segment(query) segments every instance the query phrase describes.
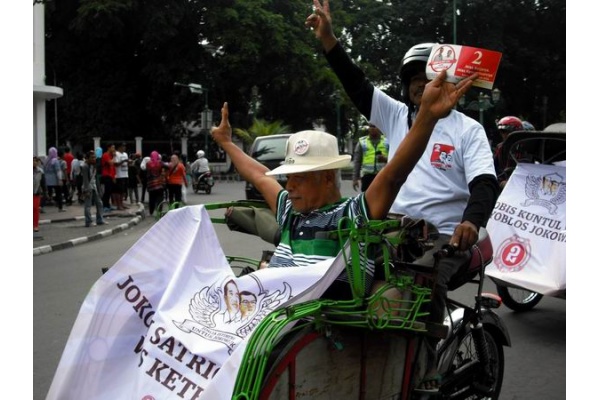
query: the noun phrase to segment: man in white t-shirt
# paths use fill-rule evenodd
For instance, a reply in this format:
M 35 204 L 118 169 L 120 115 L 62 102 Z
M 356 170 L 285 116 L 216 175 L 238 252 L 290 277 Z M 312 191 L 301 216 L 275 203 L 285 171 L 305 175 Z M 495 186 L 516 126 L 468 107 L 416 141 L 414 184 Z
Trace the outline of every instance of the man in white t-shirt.
M 432 249 L 416 262 L 433 266 L 433 254 L 443 246 L 449 244 L 459 250 L 455 256 L 444 258 L 440 261 L 430 312 L 430 322 L 441 324 L 444 318 L 447 283 L 470 255 L 470 248 L 477 242 L 479 229 L 487 224 L 499 193 L 499 186 L 495 171 L 492 153 L 484 128 L 475 120 L 455 110 L 451 110 L 446 117 L 437 121 L 425 151 L 397 195 L 390 212 L 427 220 L 436 226 L 440 234 Z M 426 43 L 414 46 L 405 54 L 400 72 L 402 87 L 402 102 L 394 99 L 376 87 L 366 78 L 364 73 L 351 59 L 338 41 L 333 32 L 328 0 L 324 0 L 322 6 L 316 1 L 315 12 L 308 17 L 305 24 L 310 27 L 323 46 L 325 56 L 353 103 L 366 118 L 384 132 L 389 142 L 391 157 L 395 153 L 411 127 L 421 103 L 421 98 L 428 80 L 424 70 L 434 44 Z M 430 351 L 426 376 L 419 388 L 426 391 L 437 391 L 442 380 L 437 372 L 435 351 Z M 435 337 L 430 344 L 435 348 Z
M 117 148 L 114 158 L 114 163 L 116 170 L 116 189 L 114 199 L 118 210 L 124 210 L 129 208 L 123 204 L 127 193 L 128 181 L 128 155 L 126 152 L 126 143 L 121 143 Z
M 197 154 L 197 159 L 192 163 L 190 167 L 191 171 L 196 179 L 202 174 L 206 172 L 210 171 L 209 163 L 205 156 L 205 152 L 202 150 L 198 150 Z

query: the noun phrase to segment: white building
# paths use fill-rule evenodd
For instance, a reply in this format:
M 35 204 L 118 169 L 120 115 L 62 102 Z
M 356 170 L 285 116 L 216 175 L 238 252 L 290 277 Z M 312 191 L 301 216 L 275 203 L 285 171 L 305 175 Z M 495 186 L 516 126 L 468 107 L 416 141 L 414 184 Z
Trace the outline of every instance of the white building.
M 33 155 L 42 156 L 46 155 L 48 147 L 46 141 L 46 101 L 62 97 L 63 93 L 63 89 L 55 86 L 47 86 L 45 80 L 46 76 L 45 69 L 45 33 L 44 10 L 44 4 L 34 2 L 33 7 Z

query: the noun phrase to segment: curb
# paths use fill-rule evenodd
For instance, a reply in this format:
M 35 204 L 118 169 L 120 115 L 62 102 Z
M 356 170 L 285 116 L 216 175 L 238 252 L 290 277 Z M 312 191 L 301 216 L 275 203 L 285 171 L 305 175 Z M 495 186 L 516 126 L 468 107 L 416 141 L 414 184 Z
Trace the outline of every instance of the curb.
M 138 224 L 146 217 L 143 204 L 136 212 L 136 216 L 129 221 L 129 222 L 118 225 L 113 228 L 98 232 L 92 235 L 69 240 L 65 242 L 52 245 L 49 245 L 33 248 L 33 256 L 45 254 L 58 250 L 74 247 L 74 246 L 93 241 L 121 232 Z M 83 219 L 82 215 L 77 217 L 51 220 L 44 220 L 44 223 L 63 222 L 73 221 Z M 39 224 L 43 224 L 41 220 Z

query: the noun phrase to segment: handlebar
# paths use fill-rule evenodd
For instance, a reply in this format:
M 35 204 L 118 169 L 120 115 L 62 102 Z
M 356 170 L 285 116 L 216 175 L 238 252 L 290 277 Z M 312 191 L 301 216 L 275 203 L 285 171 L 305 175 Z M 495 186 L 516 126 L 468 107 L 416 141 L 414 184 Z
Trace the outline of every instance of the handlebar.
M 441 249 L 436 253 L 437 257 L 452 257 L 458 249 L 458 248 L 449 244 L 445 244 L 447 245 L 443 245 Z

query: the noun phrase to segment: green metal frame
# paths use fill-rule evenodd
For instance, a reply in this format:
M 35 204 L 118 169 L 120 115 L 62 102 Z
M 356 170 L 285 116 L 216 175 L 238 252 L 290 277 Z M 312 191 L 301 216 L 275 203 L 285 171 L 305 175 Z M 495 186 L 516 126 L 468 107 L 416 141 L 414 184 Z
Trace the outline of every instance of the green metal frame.
M 415 284 L 412 275 L 398 275 L 390 270 L 391 258 L 389 249 L 403 243 L 404 231 L 399 220 L 370 221 L 360 225 L 355 221 L 347 219 L 340 222 L 337 232 L 330 233 L 344 245 L 342 253 L 344 257 L 353 295 L 353 300 L 317 299 L 275 310 L 261 321 L 251 336 L 242 360 L 234 388 L 232 400 L 253 400 L 259 398 L 261 388 L 267 373 L 268 360 L 274 348 L 285 334 L 312 325 L 316 331 L 328 333 L 328 326 L 336 325 L 373 330 L 399 330 L 425 333 L 426 325 L 418 320 L 429 314 L 422 309 L 422 305 L 430 301 L 431 289 Z M 386 284 L 374 293 L 370 294 L 365 293 L 366 272 L 359 262 L 373 245 L 382 251 Z M 208 211 L 231 206 L 267 207 L 264 202 L 240 201 L 236 202 L 209 204 L 205 206 Z M 401 300 L 392 300 L 383 296 L 389 288 L 397 288 L 403 295 Z M 225 218 L 210 218 L 214 223 L 225 223 Z M 349 260 L 345 255 L 349 251 Z
M 184 204 L 183 202 L 178 202 L 176 201 L 172 203 L 169 203 L 169 207 L 166 212 L 161 212 L 159 208 L 160 204 L 168 200 L 164 200 L 158 204 L 156 209 L 154 213 L 154 216 L 157 221 L 163 217 L 170 211 L 181 207 L 185 205 Z

